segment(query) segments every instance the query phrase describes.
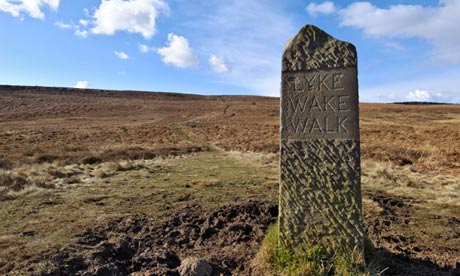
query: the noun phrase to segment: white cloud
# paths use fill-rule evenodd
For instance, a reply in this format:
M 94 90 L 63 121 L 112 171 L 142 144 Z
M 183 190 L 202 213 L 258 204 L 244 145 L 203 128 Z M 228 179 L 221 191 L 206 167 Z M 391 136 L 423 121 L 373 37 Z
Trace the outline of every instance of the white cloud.
M 74 34 L 79 37 L 82 38 L 87 38 L 88 34 L 89 33 L 85 30 L 80 30 L 79 28 L 75 30 Z
M 185 37 L 176 35 L 171 32 L 168 36 L 168 41 L 165 47 L 163 47 L 157 50 L 157 53 L 162 56 L 163 63 L 170 64 L 182 68 L 193 67 L 197 66 L 199 62 L 192 48 L 190 48 L 189 41 Z
M 11 14 L 11 15 L 15 17 L 19 17 L 22 10 L 21 4 L 12 4 L 7 0 L 0 0 L 0 11 L 6 12 Z
M 431 95 L 428 91 L 424 90 L 419 90 L 417 89 L 413 91 L 408 92 L 410 93 L 404 98 L 409 101 L 428 101 L 430 100 L 432 96 Z
M 148 53 L 152 51 L 155 51 L 155 48 L 154 47 L 150 47 L 144 44 L 139 43 L 138 46 L 139 51 L 142 53 Z
M 129 59 L 129 57 L 125 52 L 121 51 L 114 51 L 114 54 L 119 58 L 123 60 L 125 60 Z
M 209 63 L 213 70 L 218 73 L 225 73 L 230 72 L 231 68 L 230 67 L 222 56 L 217 56 L 213 54 L 214 55 L 211 55 L 209 59 Z
M 387 41 L 383 44 L 385 44 L 385 46 L 391 49 L 396 50 L 403 50 L 404 48 L 401 44 L 393 41 Z
M 74 26 L 70 24 L 65 23 L 61 21 L 58 21 L 57 23 L 56 21 L 54 25 L 61 29 L 72 29 Z
M 140 51 L 140 52 L 144 53 L 148 53 L 150 50 L 150 49 L 147 45 L 141 44 L 139 44 L 138 47 Z
M 58 9 L 60 0 L 0 0 L 0 11 L 10 13 L 13 17 L 18 17 L 22 15 L 22 13 L 28 13 L 32 17 L 38 19 L 44 19 L 44 14 L 42 10 L 43 6 L 49 6 L 52 10 L 56 11 Z
M 156 32 L 156 20 L 160 13 L 169 11 L 169 6 L 162 0 L 132 0 L 128 1 L 118 0 L 102 0 L 100 5 L 93 15 L 94 21 L 92 22 L 94 26 L 91 29 L 92 33 L 97 34 L 113 35 L 116 31 L 125 31 L 131 33 L 138 33 L 147 39 L 151 38 Z
M 88 82 L 86 81 L 78 81 L 76 85 L 75 84 L 75 88 L 84 89 L 88 87 Z
M 427 91 L 428 90 L 421 90 L 415 89 L 417 90 L 411 91 L 405 96 L 406 101 L 425 102 L 441 102 L 445 103 L 453 101 L 451 97 L 440 92 L 435 93 Z
M 79 23 L 81 26 L 85 26 L 85 27 L 89 25 L 90 21 L 89 20 L 81 19 L 80 18 Z
M 87 38 L 88 36 L 88 30 L 87 30 L 83 27 L 86 27 L 89 23 L 90 21 L 88 20 L 80 19 L 78 24 L 69 23 L 65 23 L 61 21 L 55 22 L 55 24 L 54 25 L 62 29 L 73 29 L 76 36 L 80 38 Z
M 460 18 L 459 14 L 460 6 L 460 1 L 456 0 L 441 0 L 438 7 L 415 5 L 394 5 L 387 8 L 379 8 L 369 2 L 356 2 L 339 11 L 342 26 L 348 26 L 363 30 L 365 34 L 382 37 L 388 37 L 417 38 L 427 41 L 433 45 L 433 54 L 438 58 L 453 63 L 460 63 L 460 51 L 457 50 L 460 43 L 460 35 L 456 35 L 460 27 Z
M 335 4 L 333 2 L 329 1 L 326 1 L 320 4 L 313 3 L 310 3 L 306 8 L 306 10 L 311 16 L 315 17 L 319 14 L 331 14 L 335 12 L 336 10 Z
M 387 81 L 380 83 L 364 84 L 360 84 L 359 95 L 360 93 L 360 101 L 367 102 L 395 102 L 408 101 L 409 94 L 412 99 L 417 94 L 419 99 L 423 96 L 423 92 L 413 93 L 417 90 L 422 91 L 428 91 L 430 96 L 429 101 L 437 102 L 456 103 L 460 103 L 460 92 L 458 88 L 460 87 L 460 78 L 457 77 L 460 75 L 460 68 L 455 68 L 453 67 L 446 70 L 440 70 L 435 73 L 431 72 L 431 73 L 420 74 L 415 76 L 393 81 Z

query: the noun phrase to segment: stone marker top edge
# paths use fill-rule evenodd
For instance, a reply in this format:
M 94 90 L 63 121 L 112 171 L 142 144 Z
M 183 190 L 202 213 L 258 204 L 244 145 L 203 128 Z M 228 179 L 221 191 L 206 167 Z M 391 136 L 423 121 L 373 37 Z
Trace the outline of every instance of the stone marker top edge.
M 356 49 L 354 45 L 350 43 L 336 39 L 324 31 L 313 25 L 305 25 L 298 33 L 297 35 L 288 41 L 285 47 L 282 59 L 282 72 L 297 72 L 315 70 L 340 68 L 351 67 L 356 67 L 357 63 L 357 58 Z

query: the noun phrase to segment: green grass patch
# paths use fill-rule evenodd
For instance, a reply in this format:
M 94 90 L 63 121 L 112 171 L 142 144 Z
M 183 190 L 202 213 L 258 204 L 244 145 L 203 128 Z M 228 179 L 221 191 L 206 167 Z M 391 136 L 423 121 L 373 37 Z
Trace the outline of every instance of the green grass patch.
M 267 234 L 256 258 L 255 263 L 258 269 L 262 274 L 267 275 L 300 276 L 333 275 L 337 275 L 346 276 L 350 275 L 357 276 L 366 276 L 375 275 L 375 272 L 378 256 L 377 252 L 369 241 L 366 238 L 365 248 L 366 262 L 363 261 L 362 256 L 358 251 L 348 252 L 338 252 L 330 258 L 323 247 L 319 245 L 308 245 L 302 246 L 296 249 L 289 249 L 280 245 L 278 241 L 278 226 L 276 223 Z

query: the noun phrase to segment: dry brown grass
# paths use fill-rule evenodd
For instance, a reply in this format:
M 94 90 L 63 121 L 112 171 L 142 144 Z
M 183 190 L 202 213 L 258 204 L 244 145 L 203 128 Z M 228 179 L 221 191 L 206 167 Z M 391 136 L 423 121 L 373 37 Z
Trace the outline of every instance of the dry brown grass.
M 405 105 L 361 104 L 361 133 L 362 155 L 363 159 L 371 159 L 381 161 L 389 161 L 394 164 L 401 165 L 410 165 L 419 171 L 448 173 L 456 175 L 460 174 L 460 105 L 409 106 Z
M 396 166 L 388 162 L 379 162 L 367 160 L 363 162 L 363 171 L 362 182 L 364 187 L 370 190 L 384 192 L 394 196 L 401 197 L 418 198 L 424 200 L 420 203 L 426 207 L 431 206 L 437 209 L 443 209 L 438 207 L 445 206 L 449 206 L 450 209 L 444 209 L 445 213 L 454 210 L 460 210 L 460 179 L 457 175 L 441 174 L 426 174 L 418 172 L 410 167 L 406 167 Z
M 267 152 L 278 153 L 279 125 L 279 98 L 226 96 L 210 97 L 189 95 L 102 91 L 59 90 L 23 88 L 16 91 L 1 91 L 0 96 L 0 167 L 6 169 L 19 164 L 59 161 L 63 164 L 81 163 L 129 159 L 146 159 L 156 157 L 161 149 L 196 147 L 216 147 L 227 150 Z M 360 104 L 362 157 L 379 161 L 388 161 L 398 165 L 409 165 L 422 172 L 444 172 L 459 176 L 460 169 L 460 105 L 417 106 L 388 104 Z
M 0 261 L 11 264 L 31 262 L 46 250 L 66 245 L 85 229 L 104 222 L 113 217 L 134 214 L 148 214 L 163 220 L 177 207 L 196 204 L 211 208 L 230 202 L 236 203 L 260 198 L 276 203 L 278 174 L 279 99 L 260 97 L 212 97 L 102 91 L 20 89 L 15 91 L 0 91 Z M 460 239 L 458 235 L 460 175 L 460 106 L 417 106 L 373 104 L 361 104 L 361 136 L 363 173 L 364 211 L 373 242 L 393 253 L 428 260 L 441 266 L 454 266 L 458 256 Z

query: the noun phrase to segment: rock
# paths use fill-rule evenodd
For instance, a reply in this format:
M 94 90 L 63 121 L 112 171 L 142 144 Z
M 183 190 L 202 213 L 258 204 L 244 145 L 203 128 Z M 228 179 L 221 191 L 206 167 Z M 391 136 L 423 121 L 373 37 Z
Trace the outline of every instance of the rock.
M 181 276 L 209 276 L 212 274 L 213 270 L 211 266 L 206 260 L 193 257 L 189 257 L 183 260 L 182 260 L 181 264 L 179 268 L 179 272 Z
M 355 47 L 349 43 L 337 40 L 315 26 L 307 25 L 286 45 L 282 60 L 281 119 L 279 232 L 280 243 L 293 249 L 304 244 L 321 246 L 331 257 L 337 251 L 353 251 L 356 247 L 361 253 L 364 247 L 364 232 L 361 208 L 359 116 L 357 66 L 357 56 Z

